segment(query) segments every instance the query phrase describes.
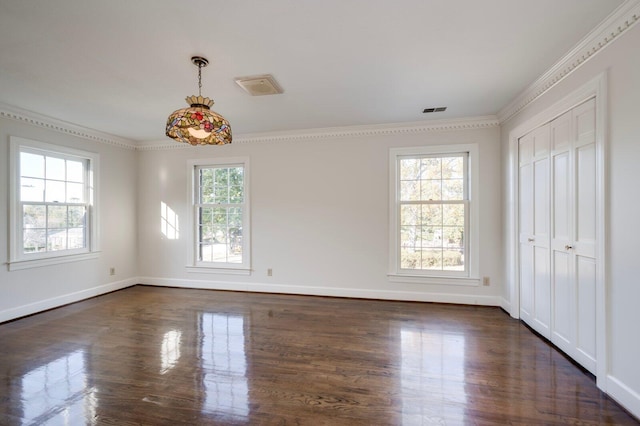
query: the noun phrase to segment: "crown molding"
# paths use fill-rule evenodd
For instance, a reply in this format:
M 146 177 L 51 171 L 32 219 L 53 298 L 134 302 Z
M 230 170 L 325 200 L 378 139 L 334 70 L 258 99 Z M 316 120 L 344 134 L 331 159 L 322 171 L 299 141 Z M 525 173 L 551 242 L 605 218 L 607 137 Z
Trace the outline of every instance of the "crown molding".
M 606 47 L 610 45 L 629 29 L 637 23 L 640 18 L 640 0 L 627 0 L 590 32 L 570 51 L 546 72 L 531 84 L 512 101 L 498 112 L 497 116 L 500 123 L 506 122 L 525 108 Z
M 233 144 L 243 144 L 316 140 L 339 138 L 382 136 L 425 133 L 426 132 L 471 130 L 495 127 L 499 126 L 499 121 L 496 116 L 481 116 L 479 117 L 428 121 L 364 126 L 351 126 L 278 132 L 246 134 L 234 137 Z M 162 142 L 138 145 L 136 149 L 140 151 L 191 148 L 189 144 L 162 141 Z
M 6 104 L 0 102 L 0 118 L 4 118 L 19 121 L 31 125 L 36 126 L 74 136 L 131 150 L 135 150 L 136 146 L 134 142 L 130 140 L 106 133 L 91 129 L 37 113 Z

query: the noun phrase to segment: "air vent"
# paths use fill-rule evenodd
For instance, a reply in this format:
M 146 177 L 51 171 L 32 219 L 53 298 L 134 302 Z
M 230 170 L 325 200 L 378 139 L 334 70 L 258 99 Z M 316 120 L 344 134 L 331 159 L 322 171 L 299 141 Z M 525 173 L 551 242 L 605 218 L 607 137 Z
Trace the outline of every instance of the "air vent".
M 239 86 L 252 96 L 259 96 L 279 94 L 283 93 L 282 89 L 271 75 L 260 75 L 256 76 L 236 78 L 235 81 Z
M 430 113 L 439 112 L 443 112 L 448 108 L 446 107 L 436 107 L 434 108 L 425 108 L 423 111 L 423 113 Z

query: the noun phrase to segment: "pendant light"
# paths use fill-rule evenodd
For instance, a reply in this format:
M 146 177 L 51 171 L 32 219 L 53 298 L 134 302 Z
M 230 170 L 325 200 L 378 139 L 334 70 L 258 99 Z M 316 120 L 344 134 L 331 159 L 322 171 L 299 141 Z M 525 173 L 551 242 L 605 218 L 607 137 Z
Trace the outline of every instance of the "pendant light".
M 216 112 L 210 110 L 210 107 L 214 104 L 213 100 L 206 97 L 202 97 L 201 92 L 202 87 L 201 76 L 202 68 L 207 66 L 209 62 L 206 58 L 198 56 L 191 57 L 191 62 L 198 67 L 198 82 L 199 96 L 187 96 L 186 100 L 190 107 L 177 110 L 172 113 L 167 120 L 166 131 L 167 136 L 179 142 L 188 143 L 194 146 L 199 145 L 220 145 L 232 143 L 232 138 L 231 129 L 228 121 Z

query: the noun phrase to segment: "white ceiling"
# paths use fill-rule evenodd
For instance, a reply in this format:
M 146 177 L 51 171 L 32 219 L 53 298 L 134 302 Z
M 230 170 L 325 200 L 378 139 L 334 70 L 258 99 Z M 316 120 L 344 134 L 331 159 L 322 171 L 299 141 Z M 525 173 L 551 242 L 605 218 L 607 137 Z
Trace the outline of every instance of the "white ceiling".
M 211 0 L 169 1 L 147 0 L 0 0 L 0 102 L 139 142 L 165 141 L 164 128 L 168 114 L 185 106 L 184 97 L 197 93 L 197 68 L 189 62 L 192 55 L 206 56 L 211 64 L 203 70 L 203 95 L 215 99 L 214 109 L 230 121 L 234 135 L 352 125 L 365 125 L 493 115 L 562 57 L 624 0 L 307 0 L 233 1 Z M 283 95 L 251 97 L 233 82 L 236 77 L 271 73 L 285 90 Z M 423 108 L 448 106 L 445 113 L 422 114 Z

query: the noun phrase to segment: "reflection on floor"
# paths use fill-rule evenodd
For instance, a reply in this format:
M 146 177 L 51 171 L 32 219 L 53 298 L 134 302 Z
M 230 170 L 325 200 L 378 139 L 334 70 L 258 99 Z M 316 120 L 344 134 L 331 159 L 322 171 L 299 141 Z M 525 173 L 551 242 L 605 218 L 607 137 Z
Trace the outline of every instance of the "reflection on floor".
M 174 425 L 229 424 L 336 425 L 581 424 L 640 424 L 596 388 L 593 378 L 566 359 L 562 354 L 498 308 L 179 289 L 138 286 L 0 325 L 0 425 L 117 424 Z

